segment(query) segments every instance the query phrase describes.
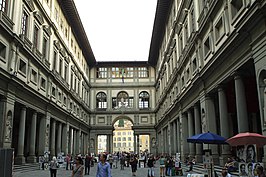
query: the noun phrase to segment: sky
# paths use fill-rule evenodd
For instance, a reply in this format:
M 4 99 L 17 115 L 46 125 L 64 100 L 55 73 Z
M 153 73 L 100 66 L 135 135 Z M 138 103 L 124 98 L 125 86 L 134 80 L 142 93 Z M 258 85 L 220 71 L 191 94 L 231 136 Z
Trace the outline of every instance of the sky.
M 74 0 L 75 3 L 92 49 L 95 57 L 96 61 L 148 61 L 149 52 L 151 39 L 154 20 L 157 2 L 157 0 Z

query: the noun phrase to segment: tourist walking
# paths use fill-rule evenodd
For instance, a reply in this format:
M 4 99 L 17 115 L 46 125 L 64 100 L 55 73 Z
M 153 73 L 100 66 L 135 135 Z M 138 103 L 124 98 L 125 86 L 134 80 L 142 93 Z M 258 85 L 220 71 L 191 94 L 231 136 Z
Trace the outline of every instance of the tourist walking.
M 120 162 L 121 170 L 124 170 L 125 162 L 125 158 L 123 154 L 120 158 Z
M 85 174 L 86 176 L 88 174 L 89 176 L 91 163 L 92 157 L 91 156 L 87 154 L 85 158 Z
M 148 177 L 154 177 L 155 175 L 154 170 L 155 158 L 152 156 L 150 156 L 148 160 L 147 165 L 149 169 L 148 170 Z
M 58 165 L 57 161 L 55 156 L 54 156 L 51 161 L 50 164 L 50 176 L 52 177 L 56 177 Z
M 83 161 L 81 157 L 77 157 L 75 161 L 76 163 L 75 167 L 73 168 L 72 175 L 71 177 L 83 177 L 83 173 L 84 169 L 83 165 Z
M 135 155 L 132 155 L 131 160 L 130 158 L 130 163 L 132 171 L 132 176 L 136 176 L 137 167 L 138 161 Z
M 160 177 L 164 177 L 165 175 L 165 168 L 166 160 L 164 156 L 162 154 L 159 160 L 160 170 Z
M 111 177 L 111 172 L 110 165 L 107 161 L 106 163 L 107 155 L 105 154 L 101 154 L 100 159 L 100 161 L 97 166 L 97 170 L 96 177 Z

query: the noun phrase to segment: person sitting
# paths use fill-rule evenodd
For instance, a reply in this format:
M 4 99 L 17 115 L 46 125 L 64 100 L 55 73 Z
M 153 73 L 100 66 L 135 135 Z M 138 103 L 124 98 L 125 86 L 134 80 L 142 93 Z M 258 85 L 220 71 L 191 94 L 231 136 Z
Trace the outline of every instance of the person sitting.
M 224 167 L 227 169 L 228 173 L 232 172 L 237 171 L 237 167 L 235 165 L 235 160 L 233 158 L 229 157 L 228 158 L 228 159 Z

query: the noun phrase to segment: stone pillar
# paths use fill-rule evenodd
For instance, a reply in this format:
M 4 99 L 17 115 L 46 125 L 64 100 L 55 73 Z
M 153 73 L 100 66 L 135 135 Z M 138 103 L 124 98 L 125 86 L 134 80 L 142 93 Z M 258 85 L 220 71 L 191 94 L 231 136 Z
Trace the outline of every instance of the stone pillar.
M 50 154 L 51 156 L 49 157 L 53 158 L 51 157 L 56 156 L 55 147 L 55 140 L 56 134 L 55 136 L 56 132 L 56 121 L 54 120 L 52 121 L 51 130 L 51 139 L 50 143 L 51 141 L 50 152 L 51 150 Z
M 80 146 L 81 144 L 81 130 L 77 130 L 76 135 L 76 150 L 77 154 L 80 154 L 81 152 Z
M 74 128 L 73 130 L 73 155 L 76 155 L 77 153 L 77 134 L 76 136 L 77 132 Z
M 216 121 L 215 108 L 214 103 L 211 97 L 207 96 L 206 97 L 206 111 L 207 127 L 210 132 L 217 134 L 217 126 Z M 218 145 L 212 144 L 211 144 L 207 146 L 210 147 L 211 151 L 212 151 L 212 155 L 214 164 L 219 164 L 219 158 L 218 149 Z
M 171 125 L 172 125 L 172 131 L 171 136 L 172 134 L 171 138 L 172 136 L 172 147 L 173 145 L 172 149 L 172 153 L 174 156 L 176 152 L 177 154 L 177 127 L 176 120 L 174 120 Z
M 68 147 L 69 141 L 68 143 L 69 129 L 69 124 L 63 124 L 62 127 L 62 151 L 66 156 L 69 152 L 68 151 Z
M 47 111 L 46 115 L 41 116 L 40 119 L 39 138 L 38 136 L 39 139 L 38 144 L 39 142 L 38 151 L 38 156 L 43 156 L 44 154 L 44 152 L 48 152 L 49 151 L 49 147 L 50 131 L 50 113 L 48 112 Z
M 186 113 L 182 114 L 181 125 L 182 129 L 181 127 L 182 138 L 181 157 L 182 159 L 180 160 L 185 160 L 186 158 L 189 154 L 189 147 L 187 142 L 188 134 L 188 119 L 186 114 L 184 114 Z
M 188 115 L 188 129 L 189 137 L 193 136 L 194 134 L 194 130 L 193 117 L 191 111 L 192 110 L 189 110 L 187 111 Z M 195 156 L 195 144 L 193 143 L 188 143 L 189 145 L 189 153 L 191 156 Z
M 170 155 L 172 151 L 172 147 L 171 138 L 172 134 L 171 133 L 171 126 L 169 121 L 166 129 L 166 133 L 167 137 L 166 136 L 167 140 L 167 145 L 166 143 L 168 154 Z
M 195 129 L 195 134 L 200 134 L 201 132 L 201 122 L 199 110 L 199 105 L 195 104 L 194 107 L 194 113 Z M 197 162 L 202 162 L 203 158 L 202 160 L 202 148 L 203 150 L 202 144 L 198 144 L 197 142 L 196 147 L 196 155 L 195 157 Z
M 80 153 L 84 155 L 84 134 L 81 130 L 80 141 Z
M 219 108 L 220 125 L 221 131 L 221 136 L 227 139 L 228 137 L 229 139 L 229 122 L 228 117 L 229 119 L 227 107 L 226 95 L 222 87 L 218 89 Z M 220 164 L 224 165 L 226 163 L 227 159 L 230 155 L 230 150 L 229 145 L 222 145 L 222 155 L 220 158 Z
M 239 133 L 247 132 L 249 131 L 248 122 L 248 117 L 246 101 L 245 90 L 244 84 L 241 77 L 238 75 L 234 77 L 235 82 L 235 86 L 236 102 L 237 113 L 238 129 Z
M 18 164 L 23 164 L 25 163 L 24 150 L 25 131 L 26 115 L 26 108 L 24 105 L 21 109 L 20 119 L 19 130 L 18 145 L 17 156 L 15 160 L 15 163 Z
M 27 160 L 29 161 L 27 162 L 34 163 L 36 162 L 35 150 L 36 140 L 36 132 L 37 116 L 37 112 L 35 111 L 32 116 L 31 128 L 30 141 L 30 152 L 29 156 Z
M 62 123 L 60 122 L 58 123 L 57 136 L 57 141 L 56 144 L 57 142 L 56 148 L 57 146 L 56 152 L 56 156 L 57 154 L 62 152 L 61 146 L 62 136 Z
M 178 118 L 176 122 L 177 134 L 177 152 L 180 153 L 181 153 L 181 142 L 180 127 L 180 118 Z
M 69 135 L 68 133 L 69 137 L 68 148 L 68 152 L 71 154 L 73 154 L 73 130 L 69 125 Z
M 140 151 L 140 146 L 139 139 L 139 135 L 136 135 L 137 148 L 137 152 L 139 155 Z

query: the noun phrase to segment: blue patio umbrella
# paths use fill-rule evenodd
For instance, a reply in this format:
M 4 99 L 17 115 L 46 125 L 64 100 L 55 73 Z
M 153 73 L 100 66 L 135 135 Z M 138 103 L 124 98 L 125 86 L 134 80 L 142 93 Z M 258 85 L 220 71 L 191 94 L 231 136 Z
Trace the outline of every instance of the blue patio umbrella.
M 227 144 L 225 138 L 219 135 L 212 133 L 208 131 L 208 132 L 195 135 L 188 138 L 187 137 L 187 142 L 191 143 L 195 143 L 210 144 Z

